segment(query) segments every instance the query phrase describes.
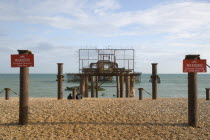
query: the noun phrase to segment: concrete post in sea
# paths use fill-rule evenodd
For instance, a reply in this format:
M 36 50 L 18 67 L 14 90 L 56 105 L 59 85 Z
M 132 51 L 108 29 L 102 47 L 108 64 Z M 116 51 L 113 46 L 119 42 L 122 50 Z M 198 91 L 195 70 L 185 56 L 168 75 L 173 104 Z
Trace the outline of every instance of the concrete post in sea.
M 58 100 L 61 99 L 63 99 L 63 95 L 62 84 L 64 76 L 63 75 L 63 63 L 57 63 L 58 67 L 58 73 L 57 77 L 58 85 Z
M 139 92 L 139 100 L 142 100 L 143 96 L 142 95 L 143 88 L 138 88 Z
M 210 88 L 206 88 L 206 100 L 210 100 Z
M 157 82 L 158 78 L 157 73 L 157 64 L 159 63 L 152 63 L 152 77 L 151 75 L 152 83 L 152 99 L 157 99 Z
M 126 74 L 126 98 L 130 98 L 130 73 L 128 71 Z
M 197 103 L 198 90 L 197 83 L 197 73 L 195 72 L 189 72 L 188 75 L 188 125 L 193 127 L 197 127 L 198 125 L 198 120 Z M 185 57 L 185 61 L 187 59 L 200 59 L 200 55 L 186 55 Z
M 124 73 L 122 73 L 124 72 L 120 73 L 120 98 L 123 98 L 124 96 Z
M 10 94 L 10 88 L 5 88 L 5 100 L 9 100 Z
M 20 125 L 24 125 L 28 124 L 28 107 L 29 91 L 29 67 L 20 67 L 20 89 L 19 106 L 19 123 Z M 28 50 L 18 50 L 19 54 L 32 54 L 32 52 Z

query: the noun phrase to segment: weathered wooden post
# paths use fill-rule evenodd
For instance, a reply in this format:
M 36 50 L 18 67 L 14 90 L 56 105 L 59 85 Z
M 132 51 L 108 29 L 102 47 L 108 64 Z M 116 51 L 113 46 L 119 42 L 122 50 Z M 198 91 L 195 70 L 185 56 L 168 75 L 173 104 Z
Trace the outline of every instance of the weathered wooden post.
M 128 71 L 126 74 L 126 98 L 130 98 L 130 75 Z
M 85 76 L 85 96 L 83 97 L 88 97 L 88 87 L 89 89 L 88 85 L 89 87 L 88 82 L 88 76 Z
M 120 97 L 123 98 L 124 96 L 124 75 L 123 71 L 120 75 Z
M 120 96 L 120 83 L 119 76 L 120 75 L 116 76 L 117 89 L 117 98 L 121 97 Z
M 138 88 L 139 92 L 139 100 L 142 100 L 142 96 L 143 98 L 142 94 L 143 88 Z
M 20 67 L 20 91 L 19 108 L 19 123 L 20 125 L 24 125 L 28 124 L 28 107 L 29 91 L 29 67 L 25 67 L 24 64 L 22 66 L 24 67 Z M 18 50 L 19 54 L 32 54 L 32 52 L 28 50 Z M 31 60 L 25 58 L 25 56 L 23 56 L 23 57 L 19 59 L 21 60 L 22 59 L 26 61 L 26 60 L 29 61 Z
M 96 94 L 96 98 L 98 98 L 98 76 L 95 76 L 95 88 Z
M 157 76 L 157 64 L 159 63 L 152 63 L 152 77 L 151 75 L 152 83 L 152 99 L 157 99 L 157 79 L 158 81 Z
M 210 88 L 206 88 L 206 100 L 210 100 Z
M 20 125 L 24 125 L 28 124 L 28 107 L 29 89 L 29 67 L 34 67 L 34 56 L 31 51 L 27 50 L 18 50 L 19 54 L 15 54 L 11 55 L 11 67 L 20 67 L 20 85 L 19 108 L 19 123 Z
M 76 88 L 73 88 L 73 99 L 76 99 Z
M 64 76 L 63 75 L 63 63 L 57 63 L 58 67 L 58 73 L 57 77 L 58 85 L 58 96 L 57 94 L 58 100 L 60 99 L 63 99 L 63 93 L 62 84 Z
M 91 76 L 91 98 L 94 98 L 95 97 L 94 86 L 94 76 Z
M 135 95 L 135 76 L 133 75 L 129 76 L 131 77 L 130 80 L 130 93 L 133 98 Z
M 188 122 L 190 126 L 197 127 L 198 123 L 197 116 L 198 116 L 197 111 L 197 94 L 198 96 L 197 89 L 197 73 L 188 73 Z
M 198 90 L 197 77 L 197 72 L 206 72 L 206 60 L 200 60 L 200 55 L 186 55 L 184 60 L 183 61 L 183 72 L 188 72 L 188 122 L 189 126 L 196 127 L 198 126 L 198 120 L 197 103 Z
M 9 100 L 10 94 L 10 88 L 5 88 L 5 100 Z
M 27 67 L 20 67 L 20 102 L 19 107 L 20 109 L 19 114 L 20 112 L 19 117 L 19 123 L 22 125 L 24 125 L 28 124 L 28 106 L 29 90 L 29 68 Z M 19 54 L 21 54 L 24 52 L 19 51 Z

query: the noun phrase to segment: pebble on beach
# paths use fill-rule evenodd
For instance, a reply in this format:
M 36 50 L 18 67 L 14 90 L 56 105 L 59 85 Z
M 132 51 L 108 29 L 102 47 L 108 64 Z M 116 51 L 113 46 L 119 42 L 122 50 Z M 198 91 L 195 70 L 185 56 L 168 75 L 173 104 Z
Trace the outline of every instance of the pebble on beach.
M 0 98 L 0 139 L 77 139 L 152 139 L 156 140 L 161 139 L 205 139 L 210 139 L 210 102 L 204 99 L 198 99 L 198 106 L 199 128 L 188 127 L 187 110 L 187 99 L 183 98 L 160 98 L 156 100 L 148 99 L 139 100 L 136 98 L 122 98 L 124 99 L 102 98 L 98 99 L 94 98 L 85 98 L 81 100 L 58 100 L 55 98 L 29 98 L 29 123 L 25 126 L 18 125 L 19 115 L 19 98 L 12 98 L 9 100 L 4 100 L 4 98 Z

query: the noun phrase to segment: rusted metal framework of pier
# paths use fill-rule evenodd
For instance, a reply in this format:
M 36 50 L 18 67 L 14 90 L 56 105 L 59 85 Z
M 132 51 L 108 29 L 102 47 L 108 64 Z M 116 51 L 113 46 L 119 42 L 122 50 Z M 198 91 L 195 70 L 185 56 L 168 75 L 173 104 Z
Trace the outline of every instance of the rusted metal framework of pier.
M 120 98 L 124 97 L 124 83 L 125 85 L 125 97 L 129 98 L 135 95 L 135 76 L 139 76 L 141 74 L 139 73 L 135 73 L 134 70 L 134 49 L 80 49 L 79 52 L 79 67 L 80 85 L 80 92 L 84 97 L 88 97 L 88 79 L 91 79 L 91 97 L 98 97 L 98 83 L 99 79 L 103 79 L 105 80 L 113 77 L 116 76 L 117 98 L 122 97 Z

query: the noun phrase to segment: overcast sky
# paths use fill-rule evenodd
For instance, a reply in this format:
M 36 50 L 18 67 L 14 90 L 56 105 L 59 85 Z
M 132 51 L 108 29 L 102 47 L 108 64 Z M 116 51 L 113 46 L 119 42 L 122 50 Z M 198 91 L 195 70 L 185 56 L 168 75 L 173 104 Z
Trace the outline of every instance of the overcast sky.
M 105 48 L 120 49 L 128 48 L 135 49 L 135 72 L 151 73 L 151 63 L 158 63 L 158 73 L 182 73 L 182 62 L 186 54 L 200 54 L 202 59 L 210 60 L 210 1 L 206 0 L 0 0 L 0 73 L 18 73 L 20 68 L 11 68 L 10 63 L 10 54 L 17 54 L 17 50 L 22 49 L 27 49 L 32 51 L 35 56 L 35 67 L 29 69 L 31 73 L 57 73 L 57 63 L 60 62 L 64 63 L 64 73 L 73 72 L 78 72 L 78 49 L 85 48 L 96 48 L 101 49 Z

